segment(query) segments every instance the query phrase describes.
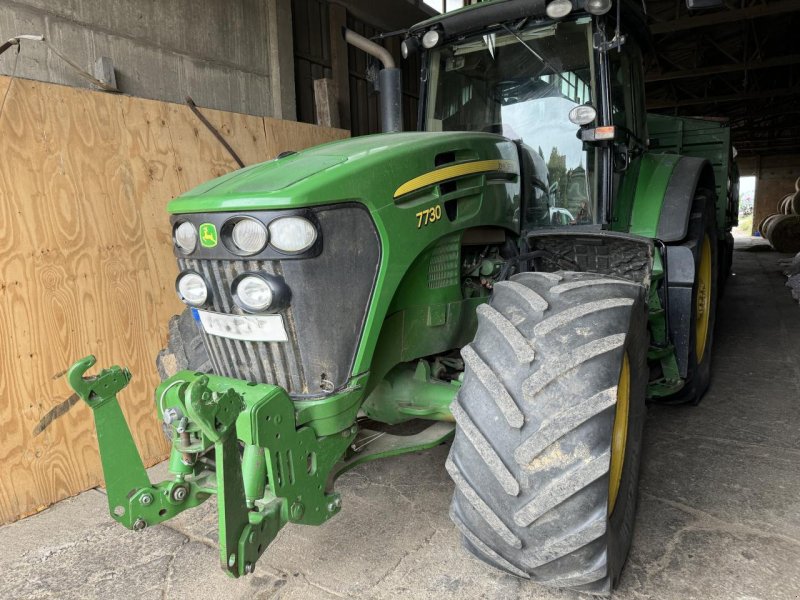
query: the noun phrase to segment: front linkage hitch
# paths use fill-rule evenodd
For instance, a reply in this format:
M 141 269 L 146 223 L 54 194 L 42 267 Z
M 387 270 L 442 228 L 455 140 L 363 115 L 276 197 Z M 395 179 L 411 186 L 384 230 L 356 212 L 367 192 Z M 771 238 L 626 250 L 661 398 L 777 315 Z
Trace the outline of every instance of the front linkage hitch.
M 156 389 L 156 403 L 172 442 L 169 469 L 174 479 L 151 484 L 116 397 L 132 378 L 129 370 L 114 366 L 91 378 L 83 374 L 96 363 L 93 355 L 76 362 L 68 371 L 69 384 L 93 410 L 111 517 L 131 529 L 137 530 L 167 520 L 217 494 L 221 566 L 234 577 L 252 572 L 254 564 L 286 522 L 319 525 L 340 511 L 340 495 L 328 492 L 328 474 L 354 440 L 358 429 L 353 426 L 337 434 L 319 438 L 310 427 L 296 427 L 294 405 L 282 388 L 182 370 L 164 382 Z
M 97 362 L 92 355 L 73 364 L 68 371 L 68 383 L 93 411 L 111 516 L 129 529 L 139 530 L 170 519 L 185 510 L 199 505 L 212 495 L 217 495 L 220 556 L 223 569 L 234 578 L 251 573 L 257 560 L 286 523 L 321 525 L 341 510 L 340 495 L 333 492 L 333 481 L 346 470 L 370 460 L 430 448 L 452 437 L 452 423 L 436 422 L 420 433 L 404 437 L 358 429 L 355 419 L 360 391 L 360 383 L 318 404 L 294 403 L 281 387 L 183 370 L 163 382 L 155 391 L 156 407 L 172 445 L 169 462 L 170 480 L 151 484 L 116 397 L 126 387 L 132 376 L 128 370 L 114 365 L 93 377 L 83 376 Z M 370 443 L 370 451 L 361 450 Z

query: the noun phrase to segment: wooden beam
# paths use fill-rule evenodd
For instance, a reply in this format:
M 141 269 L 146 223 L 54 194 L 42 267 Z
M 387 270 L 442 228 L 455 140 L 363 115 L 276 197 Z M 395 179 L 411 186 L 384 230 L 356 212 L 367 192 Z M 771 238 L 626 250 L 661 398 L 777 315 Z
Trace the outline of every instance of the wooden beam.
M 334 90 L 334 83 L 332 79 L 324 78 L 314 80 L 314 90 L 316 114 L 316 124 L 320 126 L 339 128 L 339 115 Z
M 343 36 L 342 29 L 347 23 L 347 9 L 342 5 L 330 2 L 329 7 L 330 55 L 333 84 L 332 90 L 333 95 L 338 111 L 340 127 L 347 129 L 351 129 L 349 66 L 348 47 Z
M 287 120 L 297 120 L 295 89 L 294 66 L 294 50 L 291 0 L 266 0 L 267 16 L 267 37 L 271 95 L 272 101 L 272 117 Z
M 675 80 L 709 76 L 719 74 L 749 70 L 762 69 L 776 67 L 788 66 L 796 64 L 800 64 L 800 55 L 792 55 L 782 56 L 764 60 L 743 62 L 732 64 L 719 65 L 692 69 L 671 71 L 664 73 L 648 73 L 645 77 L 646 82 L 668 81 Z
M 654 23 L 649 26 L 651 33 L 655 35 L 669 33 L 739 21 L 800 11 L 800 0 L 780 0 L 769 4 L 753 6 L 736 10 L 729 10 L 682 18 L 670 21 Z
M 680 100 L 655 100 L 647 103 L 647 110 L 653 110 L 671 108 L 709 104 L 723 103 L 757 99 L 767 99 L 795 95 L 800 95 L 800 87 L 794 87 L 754 92 L 748 92 L 737 94 L 692 98 Z

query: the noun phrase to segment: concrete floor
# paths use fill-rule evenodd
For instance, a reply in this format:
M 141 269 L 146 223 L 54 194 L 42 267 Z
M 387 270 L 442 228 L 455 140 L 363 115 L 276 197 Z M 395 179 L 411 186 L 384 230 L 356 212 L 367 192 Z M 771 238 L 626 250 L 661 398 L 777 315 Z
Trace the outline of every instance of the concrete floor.
M 796 599 L 800 597 L 800 358 L 800 308 L 791 298 L 778 269 L 779 255 L 755 245 L 735 252 L 734 272 L 718 316 L 712 387 L 700 407 L 650 407 L 638 515 L 632 552 L 615 599 Z M 0 598 L 132 598 L 320 599 L 335 598 L 523 598 L 574 599 L 576 594 L 550 591 L 495 572 L 465 554 L 447 514 L 452 485 L 443 467 L 447 448 L 370 464 L 342 476 L 337 486 L 343 497 L 343 513 L 320 528 L 288 526 L 258 564 L 253 576 L 230 581 L 218 568 L 215 506 L 211 501 L 169 523 L 136 534 L 111 522 L 103 494 L 93 489 L 35 516 L 0 529 Z

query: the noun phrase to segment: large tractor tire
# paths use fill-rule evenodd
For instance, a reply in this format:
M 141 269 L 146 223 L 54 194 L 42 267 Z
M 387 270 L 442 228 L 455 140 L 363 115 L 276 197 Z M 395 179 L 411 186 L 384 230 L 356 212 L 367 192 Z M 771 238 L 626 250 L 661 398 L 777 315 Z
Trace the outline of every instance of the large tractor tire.
M 646 361 L 648 338 L 644 287 L 626 279 L 588 273 L 536 273 L 523 273 L 495 286 L 491 302 L 478 308 L 479 327 L 474 342 L 461 350 L 465 361 L 464 383 L 451 407 L 458 427 L 446 466 L 456 485 L 450 515 L 462 534 L 465 547 L 483 561 L 501 570 L 545 585 L 605 595 L 615 587 L 630 547 L 635 513 L 648 372 Z
M 715 207 L 712 192 L 702 189 L 697 192 L 693 205 L 686 239 L 682 244 L 691 248 L 695 262 L 695 281 L 692 292 L 690 321 L 690 333 L 687 374 L 685 386 L 674 395 L 658 401 L 667 404 L 687 403 L 698 404 L 710 385 L 712 352 L 719 286 L 719 264 Z
M 161 350 L 156 358 L 156 366 L 162 381 L 182 370 L 189 370 L 208 373 L 212 370 L 210 359 L 201 337 L 197 324 L 194 320 L 190 309 L 186 308 L 180 315 L 176 315 L 171 318 L 169 324 L 169 333 L 167 347 Z
M 732 272 L 733 257 L 734 249 L 734 239 L 731 233 L 727 232 L 724 238 L 719 241 L 718 248 L 719 261 L 720 267 L 718 271 L 718 289 L 719 291 L 718 298 L 722 298 L 729 278 Z

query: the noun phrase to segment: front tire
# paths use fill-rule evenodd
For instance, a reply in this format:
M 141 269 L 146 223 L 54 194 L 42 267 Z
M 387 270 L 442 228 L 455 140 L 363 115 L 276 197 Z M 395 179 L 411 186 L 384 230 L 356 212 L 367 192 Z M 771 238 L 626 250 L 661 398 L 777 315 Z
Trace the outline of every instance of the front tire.
M 630 546 L 636 502 L 648 370 L 646 360 L 648 337 L 644 287 L 628 280 L 596 274 L 563 272 L 559 273 L 524 273 L 496 285 L 490 304 L 479 307 L 479 325 L 475 341 L 461 351 L 465 361 L 464 383 L 452 408 L 458 426 L 446 467 L 456 484 L 450 515 L 463 535 L 465 547 L 482 560 L 504 571 L 551 586 L 608 595 L 616 584 Z
M 180 315 L 174 315 L 169 322 L 169 331 L 167 347 L 161 350 L 156 358 L 156 366 L 162 381 L 174 375 L 181 370 L 189 370 L 208 373 L 212 370 L 211 362 L 207 351 L 205 347 L 197 324 L 190 308 L 186 308 Z

